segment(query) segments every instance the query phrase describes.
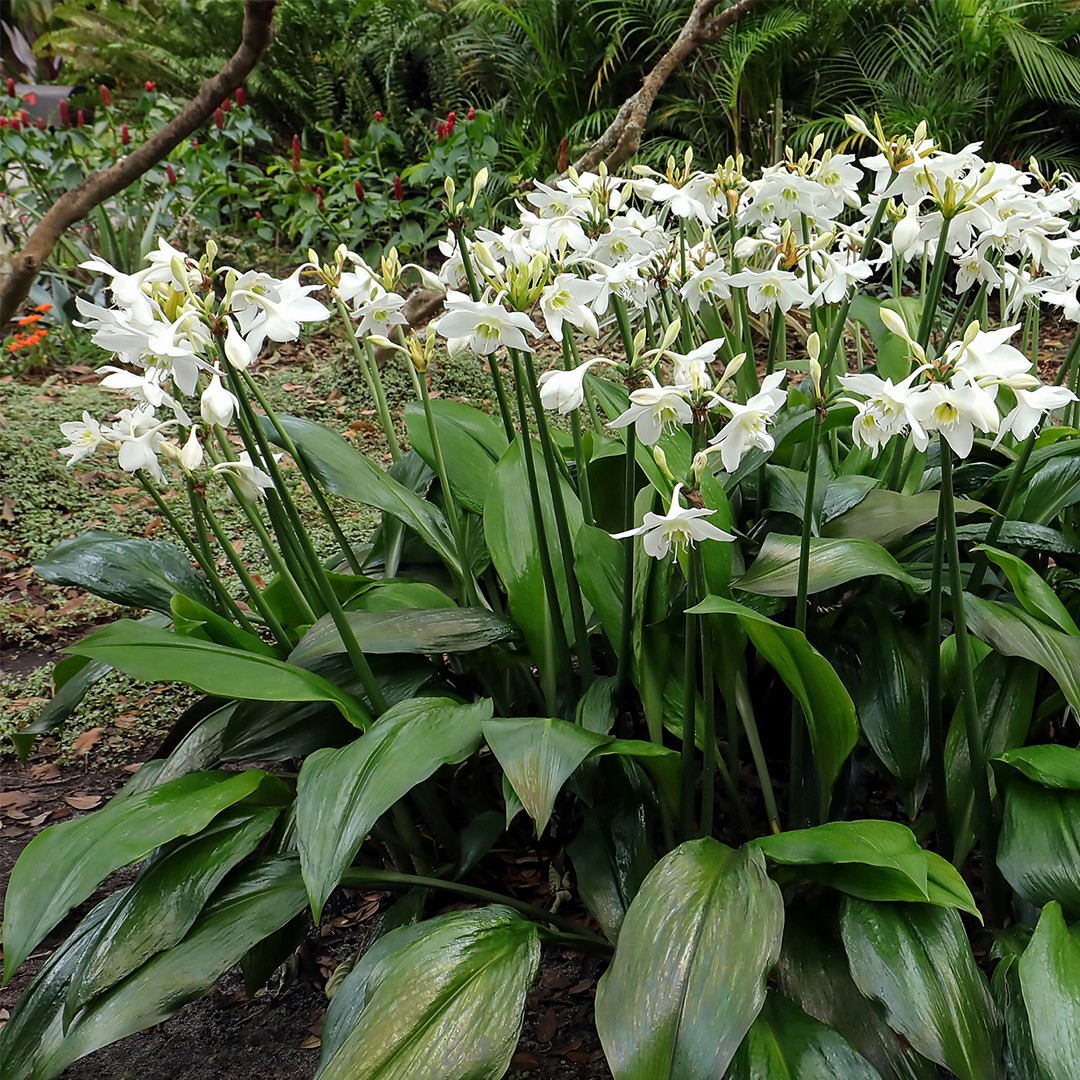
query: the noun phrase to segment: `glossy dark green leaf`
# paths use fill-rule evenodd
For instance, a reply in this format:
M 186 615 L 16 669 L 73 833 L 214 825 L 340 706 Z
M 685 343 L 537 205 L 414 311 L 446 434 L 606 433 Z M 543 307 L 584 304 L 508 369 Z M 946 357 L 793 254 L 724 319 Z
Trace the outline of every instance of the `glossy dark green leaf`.
M 783 922 L 783 902 L 778 887 L 766 876 L 762 854 L 749 847 L 735 851 L 711 839 L 686 842 L 662 859 L 645 880 L 626 915 L 612 964 L 599 983 L 596 1001 L 596 1025 L 615 1080 L 710 1080 L 723 1075 L 765 999 L 765 978 L 779 954 Z
M 750 1028 L 727 1074 L 729 1080 L 862 1080 L 881 1080 L 880 1073 L 837 1032 L 808 1015 L 781 995 L 770 992 L 761 1011 Z
M 341 436 L 320 424 L 279 413 L 278 418 L 313 473 L 326 489 L 352 501 L 378 508 L 398 519 L 415 531 L 452 571 L 459 572 L 461 566 L 450 531 L 440 510 L 379 468 L 366 456 L 349 445 Z M 264 430 L 271 439 L 278 441 L 277 431 L 264 420 Z
M 1045 744 L 1010 749 L 996 758 L 998 763 L 1016 771 L 1031 781 L 1044 787 L 1080 791 L 1080 749 L 1058 745 Z
M 313 913 L 317 920 L 327 899 L 356 854 L 372 826 L 385 811 L 443 765 L 462 761 L 478 747 L 481 737 L 481 721 L 491 715 L 491 702 L 485 699 L 470 705 L 460 705 L 447 698 L 416 698 L 392 707 L 361 737 L 340 750 L 322 749 L 305 759 L 299 776 L 296 806 L 298 844 Z
M 439 588 L 427 582 L 388 579 L 374 583 L 350 603 L 349 610 L 370 612 L 383 612 L 398 609 L 425 610 L 444 609 L 457 609 L 454 600 Z
M 965 606 L 971 631 L 1003 655 L 1023 657 L 1048 671 L 1055 680 L 1074 710 L 1080 713 L 1080 637 L 1062 633 L 1014 606 L 965 594 Z
M 448 607 L 426 610 L 350 611 L 346 615 L 361 649 L 370 654 L 451 654 L 472 651 L 513 639 L 518 633 L 513 623 L 481 608 Z M 307 667 L 314 661 L 332 655 L 345 653 L 345 646 L 330 616 L 323 616 L 304 636 L 289 656 L 289 663 Z
M 59 585 L 74 585 L 126 607 L 147 608 L 169 615 L 172 596 L 184 593 L 208 605 L 214 605 L 214 595 L 204 576 L 194 568 L 187 555 L 174 544 L 164 541 L 125 537 L 104 531 L 92 530 L 78 537 L 62 541 L 34 569 L 49 582 Z
M 124 620 L 120 620 L 63 650 L 106 662 L 133 678 L 149 681 L 180 681 L 215 696 L 265 701 L 331 701 L 351 723 L 360 727 L 370 721 L 370 714 L 357 698 L 317 675 L 302 668 L 261 654 L 228 647 Z
M 934 1065 L 914 1052 L 886 1023 L 882 1006 L 864 996 L 852 980 L 841 943 L 827 935 L 821 913 L 798 903 L 787 910 L 783 946 L 776 972 L 780 990 L 809 1015 L 840 1033 L 865 1058 L 877 1068 L 883 1080 L 937 1080 L 939 1072 Z
M 623 580 L 626 555 L 625 545 L 603 530 L 590 525 L 582 525 L 575 537 L 575 566 L 582 593 L 592 606 L 606 637 L 614 648 L 618 648 L 621 641 Z
M 143 792 L 113 800 L 99 811 L 48 827 L 30 841 L 13 868 L 6 893 L 3 934 L 6 981 L 43 937 L 75 906 L 85 900 L 112 871 L 144 859 L 153 850 L 175 838 L 199 833 L 223 810 L 248 797 L 265 784 L 274 789 L 284 785 L 259 769 L 233 774 L 218 772 L 194 773 Z
M 1046 525 L 1055 520 L 1062 510 L 1080 501 L 1080 457 L 1073 454 L 1050 458 L 1039 463 L 1023 486 L 1020 502 L 1013 512 L 1016 517 L 1038 525 Z
M 821 513 L 821 521 L 825 523 L 855 507 L 865 499 L 869 492 L 880 486 L 883 481 L 874 477 L 856 474 L 848 476 L 839 476 L 829 481 L 826 487 Z
M 539 542 L 534 521 L 522 440 L 519 436 L 505 453 L 497 467 L 484 512 L 484 530 L 493 563 L 507 591 L 509 606 L 515 621 L 521 628 L 534 659 L 548 678 L 552 678 L 553 636 L 554 619 L 562 618 L 567 640 L 573 640 L 567 585 L 567 563 L 559 547 L 551 493 L 539 447 L 530 440 L 529 451 L 534 457 L 547 541 L 559 602 L 559 611 L 551 612 L 541 570 Z M 582 523 L 580 502 L 568 482 L 559 478 L 571 538 L 575 536 Z
M 1058 529 L 1037 525 L 1022 521 L 1008 520 L 1001 525 L 995 541 L 1000 544 L 1013 545 L 1056 554 L 1080 554 L 1080 545 L 1069 539 Z M 991 527 L 991 522 L 981 522 L 957 527 L 957 536 L 961 543 L 969 541 L 981 541 L 985 539 Z
M 1047 1080 L 1074 1080 L 1080 1060 L 1080 943 L 1066 925 L 1060 905 L 1052 901 L 1044 907 L 1033 935 L 1018 964 L 1019 978 L 1027 1013 L 1034 1054 Z
M 1080 630 L 1055 592 L 1032 567 L 1015 555 L 987 545 L 980 545 L 976 550 L 980 551 L 993 563 L 1004 571 L 1017 598 L 1029 614 L 1065 633 L 1075 635 L 1080 634 Z
M 999 960 L 994 969 L 991 981 L 992 992 L 1004 1019 L 1005 1037 L 1004 1059 L 1008 1075 L 1026 1080 L 1046 1080 L 1035 1057 L 1029 1021 L 1020 982 L 1018 966 L 1019 955 L 1010 954 Z M 995 945 L 1000 946 L 1001 938 L 1000 934 Z
M 1005 784 L 1004 806 L 998 845 L 997 863 L 1004 877 L 1021 897 L 1037 907 L 1056 900 L 1073 918 L 1080 917 L 1080 792 L 1038 786 L 1017 775 L 1003 777 Z
M 475 408 L 461 402 L 446 400 L 432 400 L 430 405 L 435 426 L 446 465 L 449 483 L 461 506 L 482 515 L 496 464 L 508 446 L 504 430 L 496 420 Z M 412 401 L 405 407 L 405 419 L 410 445 L 432 469 L 438 468 L 423 405 Z
M 590 731 L 563 720 L 547 718 L 495 718 L 483 722 L 484 737 L 525 809 L 536 823 L 538 836 L 546 828 L 557 796 L 562 787 L 583 761 L 590 757 L 617 754 L 641 758 L 643 763 L 673 778 L 677 756 L 675 752 L 649 742 L 616 739 Z
M 822 779 L 823 799 L 827 799 L 841 767 L 857 741 L 858 731 L 854 706 L 846 689 L 834 669 L 797 629 L 780 625 L 742 605 L 711 595 L 691 610 L 695 613 L 735 615 L 761 655 L 774 669 L 804 709 L 815 761 Z
M 882 763 L 895 778 L 902 792 L 909 815 L 913 817 L 922 797 L 929 752 L 926 699 L 924 636 L 911 631 L 882 606 L 869 603 L 861 633 L 855 642 L 859 664 L 853 695 L 862 732 Z
M 72 975 L 65 1000 L 65 1024 L 83 1006 L 130 973 L 155 954 L 174 945 L 183 938 L 222 879 L 265 836 L 279 813 L 279 807 L 233 808 L 222 813 L 202 832 L 169 845 L 150 861 L 95 935 Z
M 423 1076 L 425 1080 L 502 1080 L 520 1037 L 525 1001 L 539 965 L 540 949 L 538 928 L 507 908 L 494 905 L 480 909 L 456 912 L 387 934 L 371 949 L 338 990 L 328 1011 L 317 1077 L 321 1080 L 397 1080 Z
M 938 508 L 938 492 L 925 492 L 911 495 L 877 489 L 867 493 L 866 497 L 853 508 L 829 521 L 822 529 L 824 535 L 837 538 L 870 540 L 886 547 L 902 539 L 920 527 L 936 519 Z M 984 505 L 965 499 L 957 499 L 956 514 L 970 514 L 985 509 Z
M 986 756 L 992 757 L 1025 742 L 1033 715 L 1038 669 L 1033 663 L 1017 658 L 991 654 L 978 663 L 975 672 L 976 699 L 979 706 L 979 722 Z M 962 714 L 958 708 L 949 728 L 946 744 L 946 761 L 949 811 L 953 829 L 956 858 L 962 861 L 975 843 L 975 803 L 966 730 Z
M 922 1055 L 951 1070 L 961 1080 L 1003 1080 L 1001 1018 L 983 975 L 976 964 L 961 919 L 955 911 L 930 905 L 873 903 L 851 898 L 845 901 L 840 922 L 852 977 L 862 993 L 885 1006 L 888 1023 Z
M 62 1033 L 60 1011 L 56 1009 L 54 1020 L 38 1021 L 44 1032 L 28 1071 L 10 1080 L 53 1080 L 71 1063 L 100 1048 L 167 1019 L 187 1003 L 205 994 L 219 977 L 236 964 L 247 950 L 294 916 L 304 905 L 304 892 L 296 859 L 290 856 L 264 860 L 238 872 L 224 884 L 181 942 L 151 958 L 148 962 L 98 998 L 76 1016 L 66 1033 Z M 32 1005 L 44 1009 L 44 1001 Z
M 808 592 L 813 594 L 868 577 L 889 577 L 921 592 L 926 588 L 925 583 L 907 573 L 883 547 L 868 540 L 813 538 L 811 542 L 808 583 Z M 771 533 L 765 540 L 756 559 L 747 572 L 732 582 L 734 588 L 760 595 L 791 597 L 797 596 L 801 542 L 799 537 Z

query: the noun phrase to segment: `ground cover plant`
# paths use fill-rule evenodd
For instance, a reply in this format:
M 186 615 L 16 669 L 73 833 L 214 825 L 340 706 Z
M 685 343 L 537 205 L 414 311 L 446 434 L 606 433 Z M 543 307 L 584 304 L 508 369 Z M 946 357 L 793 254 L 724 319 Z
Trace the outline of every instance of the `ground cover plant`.
M 469 223 L 488 176 L 445 188 L 445 260 L 437 276 L 390 251 L 371 261 L 341 245 L 280 278 L 160 244 L 138 272 L 109 268 L 109 303 L 79 302 L 84 329 L 111 355 L 102 386 L 131 399 L 112 419 L 87 412 L 63 425 L 71 464 L 114 452 L 175 532 L 173 542 L 93 532 L 60 544 L 39 572 L 152 614 L 116 622 L 71 646 L 55 677 L 63 706 L 108 667 L 145 681 L 183 681 L 204 694 L 153 760 L 104 809 L 42 831 L 17 862 L 4 903 L 5 977 L 119 866 L 140 865 L 136 879 L 95 906 L 34 979 L 0 1035 L 4 1076 L 48 1078 L 97 1048 L 165 1018 L 239 962 L 252 989 L 266 980 L 341 884 L 402 891 L 376 942 L 336 987 L 323 1030 L 319 1076 L 505 1076 L 544 943 L 611 958 L 596 997 L 596 1028 L 616 1080 L 670 1076 L 1069 1077 L 1080 1052 L 1075 1022 L 1078 803 L 1076 566 L 1076 344 L 1049 386 L 1037 378 L 1042 308 L 1076 319 L 1078 187 L 1072 178 L 939 149 L 924 129 L 895 134 L 851 118 L 862 157 L 813 147 L 749 176 L 740 158 L 697 170 L 691 155 L 621 177 L 575 173 L 524 195 L 517 224 L 495 232 Z M 272 407 L 259 375 L 263 349 L 335 318 L 347 335 L 383 426 L 392 465 L 384 472 L 327 428 Z M 549 834 L 566 855 L 550 911 L 474 883 L 494 844 L 520 842 L 524 831 Z M 496 415 L 432 397 L 426 379 L 442 348 L 488 369 Z M 261 585 L 222 530 L 212 492 L 230 492 L 275 576 Z M 404 291 L 413 280 L 446 290 L 442 312 L 423 333 L 406 330 Z M 389 412 L 376 348 L 408 372 L 416 391 L 401 432 Z M 334 513 L 332 495 L 381 512 L 374 539 L 359 545 Z M 288 480 L 300 476 L 339 550 L 321 558 Z M 429 896 L 463 897 L 483 905 L 423 919 Z M 576 897 L 589 923 L 565 912 Z

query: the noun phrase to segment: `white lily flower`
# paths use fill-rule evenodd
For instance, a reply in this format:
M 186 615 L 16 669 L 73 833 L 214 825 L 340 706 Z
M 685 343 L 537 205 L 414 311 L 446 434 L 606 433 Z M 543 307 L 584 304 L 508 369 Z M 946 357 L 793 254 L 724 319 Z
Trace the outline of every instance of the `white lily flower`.
M 563 323 L 567 322 L 592 337 L 599 337 L 599 328 L 596 316 L 590 306 L 600 294 L 602 287 L 601 283 L 562 272 L 541 293 L 540 306 L 548 330 L 554 340 L 561 343 L 563 338 Z
M 585 362 L 570 370 L 555 369 L 543 372 L 538 379 L 541 402 L 544 408 L 551 410 L 557 409 L 561 414 L 565 415 L 580 407 L 584 400 L 584 377 L 590 367 L 600 364 L 612 364 L 616 362 L 604 357 L 596 357 Z
M 201 467 L 204 459 L 204 451 L 198 436 L 198 424 L 192 426 L 189 436 L 180 452 L 179 460 L 183 468 L 190 473 Z
M 134 410 L 121 410 L 117 422 L 108 430 L 108 438 L 119 443 L 118 463 L 124 471 L 133 472 L 143 470 L 160 482 L 165 479 L 157 455 L 164 440 L 164 431 L 172 422 L 159 423 L 150 408 L 139 408 Z
M 408 320 L 401 312 L 406 303 L 405 298 L 395 293 L 383 292 L 368 301 L 357 306 L 352 315 L 360 319 L 355 332 L 358 337 L 373 333 L 386 337 L 391 327 L 408 324 Z
M 843 387 L 863 396 L 865 400 L 856 403 L 860 410 L 852 424 L 852 436 L 857 445 L 870 447 L 874 458 L 891 438 L 909 431 L 917 448 L 923 451 L 928 443 L 928 437 L 916 415 L 916 402 L 925 387 L 913 387 L 912 382 L 925 370 L 921 366 L 898 384 L 871 373 L 864 373 L 842 376 L 838 379 Z
M 69 440 L 70 445 L 60 449 L 60 453 L 68 457 L 68 468 L 93 454 L 104 439 L 99 423 L 84 410 L 81 421 L 64 422 L 60 426 L 61 433 Z
M 695 314 L 699 313 L 702 303 L 707 299 L 711 301 L 728 299 L 731 295 L 729 286 L 723 275 L 723 261 L 718 258 L 690 275 L 680 289 L 680 295 Z
M 1001 421 L 999 432 L 994 444 L 996 446 L 1007 434 L 1011 434 L 1019 441 L 1026 440 L 1036 428 L 1044 415 L 1054 412 L 1077 400 L 1076 396 L 1068 387 L 1044 385 L 1033 389 L 1014 388 L 1013 392 L 1016 398 L 1016 405 Z
M 509 311 L 499 302 L 474 301 L 461 292 L 450 291 L 447 295 L 444 313 L 433 325 L 436 331 L 447 340 L 448 351 L 453 355 L 468 347 L 480 355 L 489 355 L 501 346 L 528 352 L 535 351 L 525 337 L 525 332 L 537 337 L 541 333 L 526 313 Z
M 719 449 L 725 471 L 735 472 L 742 458 L 753 446 L 769 453 L 775 448 L 775 442 L 767 430 L 772 417 L 786 399 L 786 394 L 780 387 L 787 372 L 780 371 L 768 376 L 763 380 L 760 391 L 742 405 L 719 397 L 718 402 L 730 413 L 731 418 L 721 431 L 709 441 Z
M 649 511 L 644 515 L 643 524 L 636 528 L 612 535 L 616 539 L 622 539 L 632 536 L 642 535 L 644 548 L 647 554 L 657 559 L 664 559 L 673 547 L 677 552 L 704 540 L 735 541 L 735 536 L 702 519 L 710 517 L 715 511 L 707 508 L 685 508 L 680 505 L 680 494 L 683 484 L 675 484 L 669 508 L 664 516 Z
M 996 381 L 1007 380 L 1030 369 L 1031 362 L 1023 353 L 1008 342 L 1020 328 L 1020 323 L 992 331 L 978 330 L 972 334 L 970 326 L 963 341 L 950 344 L 943 353 L 943 359 L 970 381 Z
M 673 361 L 673 379 L 677 385 L 688 385 L 698 394 L 710 388 L 713 382 L 710 366 L 715 360 L 717 353 L 725 341 L 723 337 L 709 340 L 684 354 L 666 350 L 664 354 Z
M 265 490 L 273 487 L 273 480 L 267 473 L 253 463 L 246 449 L 240 453 L 238 460 L 218 463 L 211 468 L 212 473 L 227 473 L 232 477 L 241 496 L 251 501 L 264 497 Z M 279 460 L 281 455 L 276 453 L 275 460 Z
M 746 288 L 748 305 L 755 314 L 763 312 L 766 308 L 779 310 L 785 314 L 793 306 L 807 307 L 812 299 L 803 281 L 793 272 L 774 267 L 767 270 L 745 270 L 726 278 L 727 286 Z
M 237 370 L 245 371 L 257 357 L 257 350 L 252 349 L 248 342 L 243 337 L 232 319 L 226 318 L 227 330 L 223 348 L 226 358 L 231 366 Z
M 955 385 L 941 383 L 928 383 L 915 401 L 914 412 L 922 428 L 927 432 L 939 434 L 962 460 L 970 454 L 976 431 L 984 433 L 997 433 L 999 425 L 999 415 L 991 397 L 974 383 Z
M 690 423 L 693 419 L 693 412 L 688 399 L 691 387 L 687 385 L 662 386 L 651 372 L 646 371 L 651 386 L 633 390 L 629 396 L 630 406 L 620 415 L 606 426 L 613 428 L 622 428 L 634 423 L 638 440 L 645 445 L 652 445 L 657 442 L 666 427 Z
M 219 372 L 215 371 L 209 383 L 202 393 L 200 401 L 200 413 L 204 421 L 212 427 L 216 425 L 226 428 L 231 424 L 235 413 L 239 406 L 236 396 L 223 386 Z
M 231 295 L 232 308 L 251 351 L 258 354 L 266 340 L 278 343 L 290 342 L 299 337 L 303 323 L 326 321 L 330 316 L 330 311 L 310 294 L 323 286 L 319 285 L 301 285 L 299 268 L 289 278 L 282 280 L 275 279 L 266 274 L 253 271 L 240 277 Z

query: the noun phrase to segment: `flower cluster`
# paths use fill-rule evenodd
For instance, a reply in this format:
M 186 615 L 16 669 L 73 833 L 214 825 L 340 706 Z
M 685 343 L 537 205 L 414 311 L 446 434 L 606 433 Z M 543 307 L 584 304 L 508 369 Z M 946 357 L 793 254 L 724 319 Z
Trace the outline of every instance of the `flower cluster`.
M 34 348 L 48 337 L 48 329 L 42 324 L 45 314 L 51 310 L 52 305 L 47 303 L 36 306 L 32 313 L 17 320 L 16 326 L 19 328 L 6 345 L 8 351 L 14 354 L 25 350 Z

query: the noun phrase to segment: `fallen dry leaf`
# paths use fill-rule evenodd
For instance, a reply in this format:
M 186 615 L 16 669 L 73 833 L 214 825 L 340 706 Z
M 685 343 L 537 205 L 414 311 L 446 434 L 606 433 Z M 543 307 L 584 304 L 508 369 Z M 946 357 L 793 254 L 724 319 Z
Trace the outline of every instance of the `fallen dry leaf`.
M 12 790 L 8 791 L 0 792 L 0 809 L 8 809 L 29 806 L 34 804 L 37 800 L 35 796 L 26 792 Z
M 90 810 L 99 806 L 103 801 L 103 797 L 99 795 L 92 795 L 85 793 L 76 793 L 65 797 L 65 802 L 73 808 L 77 810 Z
M 100 739 L 104 729 L 100 726 L 89 729 L 78 736 L 74 741 L 72 747 L 75 753 L 87 755 Z
M 298 1049 L 318 1049 L 321 1045 L 321 1038 L 313 1035 L 308 1035 L 299 1045 Z

